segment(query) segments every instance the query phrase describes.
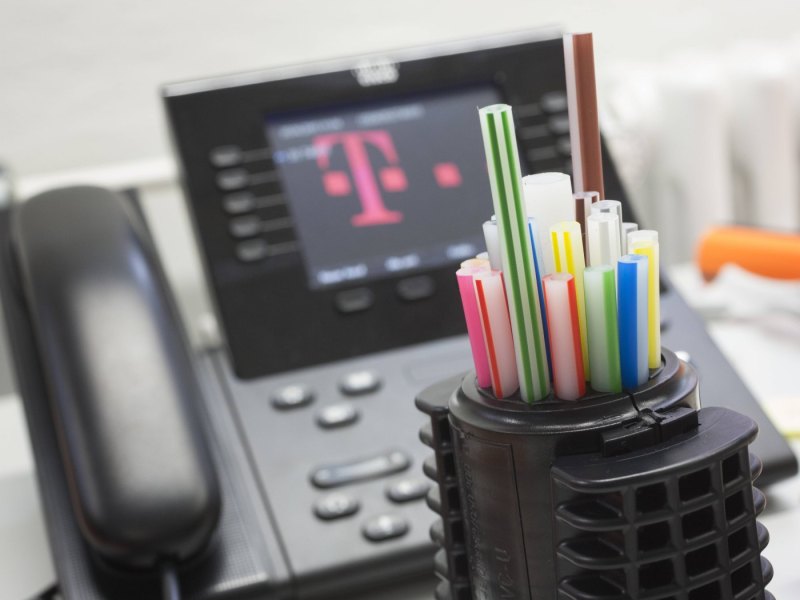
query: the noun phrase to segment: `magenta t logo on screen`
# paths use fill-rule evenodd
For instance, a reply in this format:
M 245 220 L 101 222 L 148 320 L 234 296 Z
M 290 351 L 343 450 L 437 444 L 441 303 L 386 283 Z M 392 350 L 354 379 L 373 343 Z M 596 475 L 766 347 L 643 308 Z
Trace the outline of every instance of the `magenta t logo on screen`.
M 484 249 L 479 229 L 491 200 L 477 108 L 498 101 L 498 93 L 490 86 L 376 103 L 344 106 L 337 110 L 309 113 L 298 112 L 267 119 L 266 131 L 294 225 L 298 235 L 310 286 L 316 288 L 428 269 L 462 260 Z
M 403 220 L 402 210 L 388 210 L 384 202 L 383 192 L 390 193 L 404 192 L 408 187 L 408 180 L 399 159 L 391 134 L 385 130 L 369 130 L 365 131 L 347 131 L 316 136 L 312 142 L 312 146 L 318 154 L 317 163 L 322 172 L 323 187 L 326 194 L 332 197 L 348 197 L 355 194 L 360 201 L 361 211 L 351 217 L 352 226 L 360 227 L 398 223 Z M 437 185 L 442 188 L 458 188 L 462 182 L 459 167 L 450 161 L 433 164 L 432 171 Z M 331 155 L 338 145 L 347 163 L 348 170 L 330 169 Z M 371 163 L 367 145 L 376 148 L 384 162 L 376 166 Z

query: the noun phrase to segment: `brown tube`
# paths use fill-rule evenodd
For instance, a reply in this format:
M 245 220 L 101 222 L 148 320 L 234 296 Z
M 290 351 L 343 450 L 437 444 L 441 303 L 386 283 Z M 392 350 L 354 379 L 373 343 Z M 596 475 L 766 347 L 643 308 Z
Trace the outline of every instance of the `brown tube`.
M 564 44 L 571 143 L 573 155 L 573 172 L 574 192 L 597 191 L 601 199 L 605 199 L 597 102 L 592 33 L 582 33 L 580 34 L 568 34 L 564 36 Z

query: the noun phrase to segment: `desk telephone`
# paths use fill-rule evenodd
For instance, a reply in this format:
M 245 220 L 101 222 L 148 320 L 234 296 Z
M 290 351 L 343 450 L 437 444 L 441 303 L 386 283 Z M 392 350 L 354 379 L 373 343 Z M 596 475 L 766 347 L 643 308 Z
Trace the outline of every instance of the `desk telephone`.
M 514 105 L 522 157 L 528 172 L 571 169 L 561 40 L 529 34 L 349 61 L 171 85 L 163 90 L 191 216 L 225 338 L 224 347 L 190 354 L 145 224 L 126 199 L 114 192 L 86 186 L 53 191 L 0 211 L 0 286 L 20 393 L 24 400 L 47 524 L 62 593 L 66 599 L 137 598 L 178 597 L 172 585 L 179 579 L 184 598 L 352 598 L 367 591 L 374 598 L 406 581 L 431 575 L 434 547 L 427 531 L 435 518 L 424 502 L 429 490 L 421 469 L 428 452 L 416 438 L 423 418 L 414 408 L 413 397 L 427 384 L 470 367 L 453 266 L 483 249 L 477 233 L 490 205 L 476 107 L 502 100 Z M 663 299 L 665 345 L 691 353 L 703 379 L 704 402 L 724 404 L 753 416 L 762 428 L 755 450 L 765 462 L 762 484 L 794 473 L 794 457 L 704 331 L 701 322 L 666 283 Z M 626 201 L 611 161 L 605 157 L 607 195 Z

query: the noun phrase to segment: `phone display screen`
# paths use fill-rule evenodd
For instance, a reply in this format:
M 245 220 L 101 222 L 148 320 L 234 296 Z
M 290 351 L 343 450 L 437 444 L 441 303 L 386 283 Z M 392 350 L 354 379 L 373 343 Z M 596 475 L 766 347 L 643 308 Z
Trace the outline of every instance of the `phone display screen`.
M 477 108 L 498 102 L 501 96 L 494 87 L 484 86 L 368 104 L 351 105 L 317 112 L 294 113 L 268 117 L 264 125 L 299 240 L 309 286 L 314 289 L 434 268 L 468 258 L 484 249 L 480 224 L 492 214 L 492 204 Z

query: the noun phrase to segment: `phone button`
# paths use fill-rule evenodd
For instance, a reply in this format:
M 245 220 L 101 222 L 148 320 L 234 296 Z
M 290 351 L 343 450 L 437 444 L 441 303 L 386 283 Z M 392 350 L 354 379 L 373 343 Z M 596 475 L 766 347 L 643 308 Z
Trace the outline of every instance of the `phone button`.
M 310 388 L 298 384 L 286 386 L 276 391 L 272 397 L 271 400 L 274 407 L 283 410 L 297 408 L 305 406 L 311 403 L 314 399 L 314 395 Z
M 339 493 L 335 493 L 327 496 L 318 501 L 314 507 L 314 512 L 317 517 L 323 520 L 332 520 L 341 518 L 355 514 L 360 509 L 360 503 L 354 498 L 348 495 Z
M 241 191 L 226 195 L 223 199 L 223 207 L 226 212 L 233 215 L 243 214 L 252 211 L 255 207 L 255 198 L 251 191 Z
M 320 488 L 332 488 L 360 481 L 389 475 L 406 470 L 412 464 L 409 458 L 405 453 L 398 451 L 391 451 L 386 453 L 352 462 L 324 466 L 317 469 L 312 475 L 311 480 L 314 485 Z
M 234 168 L 221 171 L 219 172 L 216 178 L 217 186 L 224 191 L 230 191 L 245 188 L 249 182 L 249 174 L 245 169 L 239 168 Z
M 246 263 L 255 262 L 263 259 L 267 257 L 269 253 L 269 248 L 267 242 L 260 238 L 255 238 L 239 243 L 236 247 L 236 254 L 239 260 Z
M 404 279 L 398 282 L 396 289 L 398 295 L 403 301 L 411 302 L 421 300 L 432 296 L 435 291 L 435 281 L 429 276 L 425 275 L 421 275 Z
M 424 498 L 430 488 L 430 484 L 426 481 L 422 479 L 405 479 L 394 483 L 387 487 L 386 494 L 391 501 L 397 503 L 404 503 Z
M 563 135 L 569 133 L 569 119 L 568 115 L 564 114 L 560 114 L 554 116 L 549 119 L 549 126 L 552 132 L 558 135 Z
M 262 220 L 255 214 L 234 217 L 229 223 L 229 231 L 232 236 L 236 238 L 246 238 L 255 236 L 263 231 Z
M 568 101 L 565 92 L 561 91 L 552 91 L 543 95 L 540 100 L 543 108 L 546 112 L 551 113 L 566 111 L 568 108 Z
M 409 531 L 409 525 L 407 520 L 395 515 L 382 515 L 366 522 L 363 527 L 362 531 L 365 538 L 373 542 L 379 542 L 403 536 Z
M 223 146 L 219 146 L 211 150 L 209 154 L 209 159 L 213 166 L 220 168 L 226 168 L 235 166 L 241 163 L 243 156 L 241 148 L 235 145 L 225 145 Z
M 323 428 L 328 429 L 340 427 L 353 423 L 358 420 L 359 416 L 358 410 L 349 404 L 345 403 L 341 403 L 324 407 L 317 415 L 317 423 Z
M 377 391 L 381 385 L 381 380 L 375 372 L 367 370 L 363 370 L 350 373 L 344 376 L 340 382 L 340 389 L 343 394 L 350 396 L 356 396 L 371 393 Z
M 334 301 L 336 308 L 342 313 L 347 314 L 359 312 L 369 309 L 374 304 L 374 294 L 369 288 L 361 287 L 340 292 L 336 294 Z

